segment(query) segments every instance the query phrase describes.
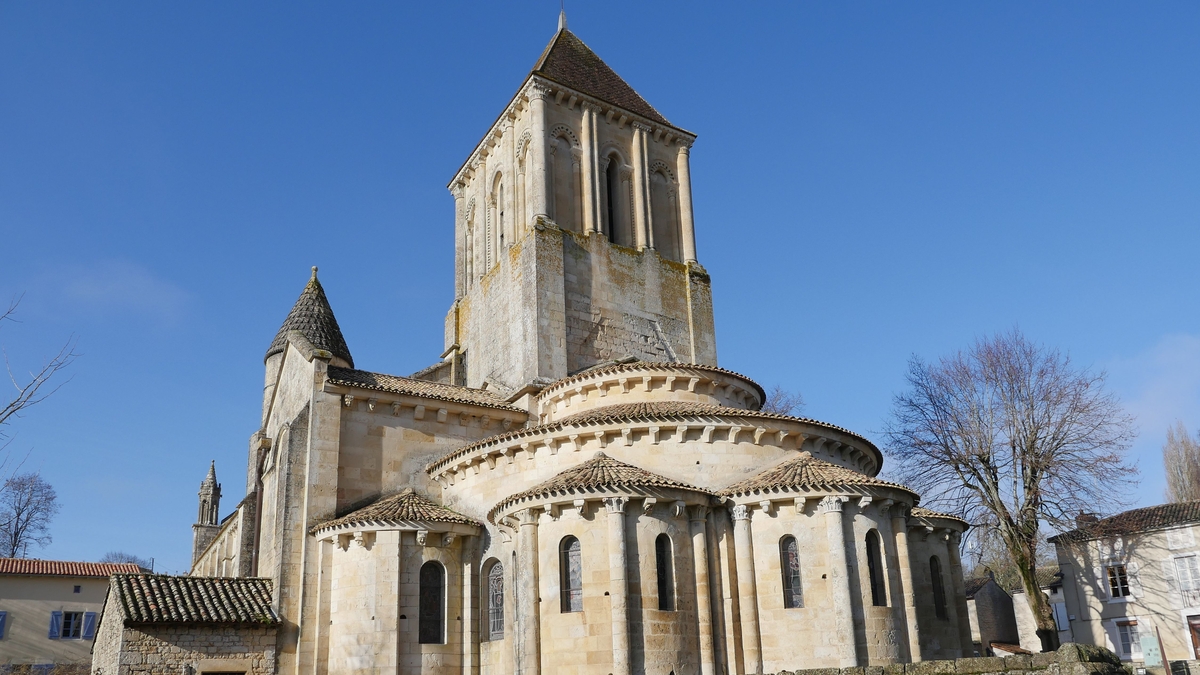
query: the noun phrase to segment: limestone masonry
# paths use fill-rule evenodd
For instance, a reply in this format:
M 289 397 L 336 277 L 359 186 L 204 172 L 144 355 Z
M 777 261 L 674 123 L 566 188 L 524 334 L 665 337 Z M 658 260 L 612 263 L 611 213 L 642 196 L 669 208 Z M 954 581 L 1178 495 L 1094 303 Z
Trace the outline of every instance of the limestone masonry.
M 698 261 L 688 155 L 696 136 L 666 120 L 559 21 L 559 29 L 524 82 L 448 185 L 454 199 L 455 299 L 445 319 L 445 351 L 433 365 L 407 378 L 357 369 L 315 271 L 267 353 L 261 427 L 250 437 L 245 497 L 223 521 L 216 518 L 220 492 L 214 468 L 202 485 L 192 575 L 204 584 L 177 586 L 178 577 L 114 580 L 97 641 L 94 674 L 239 672 L 317 675 L 351 673 L 658 675 L 763 673 L 806 668 L 875 667 L 972 655 L 958 544 L 967 523 L 920 507 L 912 490 L 877 478 L 884 458 L 870 440 L 828 423 L 763 412 L 764 390 L 749 378 L 718 367 L 709 275 Z M 139 605 L 170 604 L 160 617 Z

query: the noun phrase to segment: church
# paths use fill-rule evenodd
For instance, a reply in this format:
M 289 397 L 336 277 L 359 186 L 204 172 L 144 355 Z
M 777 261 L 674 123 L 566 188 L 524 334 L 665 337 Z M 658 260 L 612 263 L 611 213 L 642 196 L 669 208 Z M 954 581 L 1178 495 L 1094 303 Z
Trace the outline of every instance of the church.
M 387 673 L 442 675 L 742 675 L 808 668 L 875 666 L 973 655 L 958 545 L 968 523 L 918 506 L 918 494 L 878 477 L 884 458 L 872 441 L 833 424 L 767 412 L 762 386 L 718 365 L 709 275 L 699 260 L 688 160 L 695 135 L 667 120 L 576 36 L 561 15 L 558 29 L 519 88 L 447 185 L 454 201 L 454 299 L 444 319 L 444 352 L 427 368 L 403 378 L 358 368 L 315 269 L 266 353 L 261 425 L 249 439 L 244 498 L 222 519 L 215 466 L 202 483 L 191 574 L 114 576 L 93 651 L 93 675 L 238 673 L 304 675 Z

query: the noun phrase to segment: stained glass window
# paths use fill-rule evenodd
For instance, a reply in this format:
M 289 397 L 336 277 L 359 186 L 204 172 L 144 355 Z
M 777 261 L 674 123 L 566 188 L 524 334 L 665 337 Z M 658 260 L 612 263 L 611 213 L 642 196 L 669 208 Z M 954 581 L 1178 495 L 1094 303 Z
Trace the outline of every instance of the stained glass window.
M 670 538 L 665 534 L 660 534 L 656 539 L 655 546 L 656 558 L 658 601 L 658 609 L 664 611 L 675 611 L 675 598 L 673 573 L 672 546 Z
M 442 644 L 444 639 L 445 571 L 438 562 L 430 561 L 421 566 L 419 578 L 419 644 Z
M 503 567 L 498 561 L 492 565 L 487 576 L 488 618 L 488 640 L 494 640 L 504 639 L 504 606 Z
M 795 537 L 785 536 L 780 542 L 780 550 L 784 603 L 784 608 L 799 608 L 803 606 L 800 565 L 798 546 Z
M 582 611 L 582 575 L 581 546 L 579 540 L 572 536 L 567 536 L 560 544 L 560 563 L 561 611 L 565 613 Z

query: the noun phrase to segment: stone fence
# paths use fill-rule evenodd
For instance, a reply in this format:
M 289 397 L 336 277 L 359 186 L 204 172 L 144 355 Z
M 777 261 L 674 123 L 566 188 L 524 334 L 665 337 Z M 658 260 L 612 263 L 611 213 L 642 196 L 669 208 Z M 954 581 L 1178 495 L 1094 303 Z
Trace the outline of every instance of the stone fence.
M 1002 674 L 1059 675 L 1129 675 L 1130 671 L 1125 667 L 1117 656 L 1109 650 L 1087 645 L 1069 643 L 1061 646 L 1057 652 L 999 657 L 982 657 L 923 661 L 915 663 L 860 667 L 788 670 L 780 671 L 774 675 L 998 675 Z

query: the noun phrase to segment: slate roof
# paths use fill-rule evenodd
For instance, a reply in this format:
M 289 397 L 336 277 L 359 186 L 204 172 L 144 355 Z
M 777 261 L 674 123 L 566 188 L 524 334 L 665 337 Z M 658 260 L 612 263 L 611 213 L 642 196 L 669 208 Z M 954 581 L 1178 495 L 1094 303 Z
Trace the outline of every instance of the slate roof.
M 317 277 L 317 268 L 313 267 L 312 276 L 298 299 L 290 311 L 266 353 L 265 359 L 273 355 L 284 351 L 287 344 L 287 332 L 294 330 L 300 331 L 316 348 L 328 351 L 353 366 L 353 360 L 345 340 L 323 289 Z
M 809 452 L 801 452 L 795 457 L 745 480 L 730 486 L 718 494 L 731 496 L 786 489 L 820 489 L 849 487 L 883 487 L 903 490 L 912 493 L 910 489 L 902 485 L 882 480 L 814 457 Z
M 671 124 L 574 34 L 562 27 L 549 43 L 531 72 L 662 124 Z
M 277 625 L 280 621 L 271 608 L 272 596 L 272 581 L 264 578 L 231 578 L 195 577 L 143 574 L 121 574 L 113 578 L 113 591 L 124 612 L 126 624 L 238 624 Z
M 1138 533 L 1147 531 L 1200 522 L 1200 501 L 1185 502 L 1164 504 L 1125 511 L 1109 517 L 1100 519 L 1093 523 L 1050 537 L 1048 541 L 1081 541 L 1099 538 Z
M 709 494 L 705 490 L 659 475 L 615 459 L 598 451 L 592 459 L 565 470 L 541 484 L 507 498 L 498 505 L 496 509 L 534 497 L 573 494 L 604 488 L 645 488 L 650 487 L 680 489 Z
M 979 590 L 983 588 L 992 578 L 986 576 L 967 579 L 964 584 L 965 595 L 967 599 L 973 598 Z
M 0 558 L 0 575 L 48 576 L 91 577 L 103 578 L 116 574 L 136 574 L 142 570 L 135 563 L 105 563 L 58 561 L 17 558 Z
M 438 504 L 409 488 L 399 493 L 385 497 L 345 515 L 314 527 L 313 532 L 353 524 L 378 525 L 405 523 L 449 523 L 473 525 L 480 525 L 477 521 Z
M 508 410 L 526 412 L 510 404 L 493 392 L 481 389 L 473 389 L 465 387 L 352 369 L 330 366 L 327 370 L 327 379 L 329 383 L 366 389 L 415 396 L 429 399 L 486 406 Z

